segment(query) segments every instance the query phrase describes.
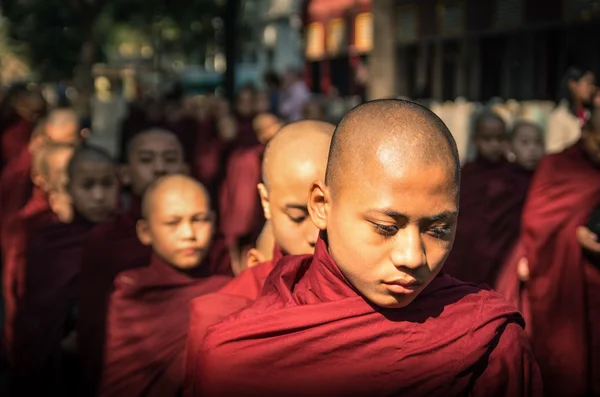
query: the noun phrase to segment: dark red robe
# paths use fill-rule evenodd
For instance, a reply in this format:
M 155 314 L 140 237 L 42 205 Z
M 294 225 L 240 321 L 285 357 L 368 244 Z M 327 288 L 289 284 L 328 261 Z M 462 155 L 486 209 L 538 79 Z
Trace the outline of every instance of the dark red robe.
M 495 285 L 498 273 L 519 235 L 521 215 L 533 173 L 511 163 L 491 164 L 482 159 L 464 166 L 461 177 L 460 208 L 456 236 L 453 248 L 444 268 L 445 272 L 461 280 L 481 284 Z
M 217 133 L 215 121 L 210 118 L 198 124 L 198 132 L 195 147 L 194 159 L 195 168 L 192 172 L 193 176 L 197 178 L 211 193 L 213 199 L 219 197 L 215 192 L 218 186 L 224 146 L 220 140 Z
M 77 326 L 79 347 L 83 371 L 83 395 L 96 396 L 102 370 L 105 347 L 106 323 L 109 301 L 115 277 L 121 272 L 147 266 L 152 253 L 151 248 L 143 245 L 138 239 L 135 224 L 141 217 L 141 199 L 133 196 L 129 211 L 116 217 L 112 220 L 94 228 L 87 239 L 83 256 L 78 299 L 78 313 Z M 231 268 L 228 255 L 225 260 L 210 262 L 212 274 L 231 275 Z M 213 243 L 212 251 L 221 253 L 219 257 L 223 258 L 229 253 L 223 238 L 219 236 Z
M 20 154 L 3 169 L 0 178 L 0 238 L 5 238 L 6 230 L 12 216 L 25 206 L 32 194 L 33 188 L 33 184 L 31 178 L 31 155 L 27 147 Z
M 242 272 L 218 291 L 195 299 L 191 303 L 190 323 L 186 356 L 186 368 L 192 368 L 202 341 L 209 327 L 221 321 L 230 315 L 240 310 L 255 300 L 260 294 L 267 278 L 277 262 L 284 256 L 276 244 L 272 260 L 261 263 Z M 187 374 L 188 379 L 193 374 Z
M 235 146 L 242 147 L 254 146 L 259 144 L 253 124 L 254 119 L 255 115 L 247 116 L 236 115 L 237 129 L 238 132 L 234 143 Z
M 548 395 L 555 396 L 582 396 L 586 391 L 592 395 L 600 395 L 600 306 L 600 270 L 592 266 L 583 256 L 582 249 L 576 238 L 576 228 L 586 224 L 593 209 L 600 204 L 600 168 L 592 164 L 587 158 L 580 142 L 560 153 L 549 156 L 542 161 L 534 177 L 523 215 L 520 243 L 529 266 L 529 279 L 525 285 L 531 310 L 532 345 L 540 366 Z
M 215 291 L 232 279 L 228 276 L 211 276 L 211 262 L 228 261 L 228 253 L 219 248 L 210 253 L 204 264 L 188 273 L 180 272 L 154 255 L 148 267 L 121 272 L 115 281 L 115 291 L 112 295 L 109 307 L 105 365 L 102 379 L 101 396 L 147 397 L 152 396 L 161 397 L 178 396 L 183 386 L 183 375 L 185 344 L 189 322 L 188 302 L 197 297 Z
M 22 118 L 19 118 L 2 133 L 1 141 L 2 159 L 2 164 L 6 165 L 20 154 L 22 150 L 27 149 L 33 131 L 34 125 Z
M 197 396 L 431 396 L 541 396 L 540 374 L 524 332 L 522 317 L 496 293 L 463 283 L 445 275 L 437 277 L 413 303 L 403 309 L 384 309 L 373 306 L 357 293 L 344 277 L 330 256 L 325 240 L 319 239 L 314 256 L 288 256 L 280 260 L 267 279 L 260 297 L 248 307 L 209 329 L 192 369 L 194 377 L 190 395 Z
M 219 219 L 221 231 L 225 237 L 228 244 L 232 246 L 253 245 L 260 234 L 265 221 L 260 202 L 257 186 L 262 181 L 261 169 L 262 157 L 264 150 L 264 145 L 258 145 L 235 149 L 229 159 L 226 177 L 222 185 L 220 194 Z
M 11 251 L 11 258 L 16 257 L 16 273 L 23 274 L 24 287 L 18 300 L 14 326 L 14 340 L 11 351 L 11 396 L 59 395 L 64 389 L 65 385 L 61 384 L 63 374 L 61 366 L 62 357 L 61 342 L 66 335 L 66 326 L 74 305 L 77 279 L 79 271 L 84 240 L 92 227 L 91 223 L 78 216 L 70 223 L 61 223 L 53 212 L 48 208 L 28 217 L 19 217 L 21 232 L 17 235 L 24 241 L 17 244 L 19 250 Z

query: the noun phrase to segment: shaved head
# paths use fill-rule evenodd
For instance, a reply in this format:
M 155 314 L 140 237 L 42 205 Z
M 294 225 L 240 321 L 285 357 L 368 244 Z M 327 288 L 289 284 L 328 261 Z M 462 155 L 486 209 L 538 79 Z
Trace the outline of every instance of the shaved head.
M 403 167 L 407 164 L 416 165 L 442 164 L 453 169 L 458 190 L 460 174 L 460 165 L 457 148 L 453 136 L 441 119 L 430 110 L 411 101 L 392 99 L 384 99 L 366 103 L 355 108 L 346 114 L 335 130 L 330 148 L 325 181 L 332 191 L 342 186 L 344 181 L 351 183 L 354 176 L 366 166 L 373 166 L 375 158 L 377 166 L 386 168 Z
M 204 196 L 204 199 L 207 204 L 206 207 L 210 210 L 210 197 L 205 187 L 198 181 L 188 176 L 176 174 L 159 178 L 148 187 L 144 194 L 142 202 L 142 215 L 143 219 L 148 220 L 151 216 L 157 204 L 163 201 L 163 205 L 168 205 L 164 200 L 166 195 L 183 197 L 182 192 L 187 191 L 197 192 Z
M 325 169 L 327 157 L 331 140 L 335 127 L 331 124 L 326 122 L 305 120 L 289 124 L 282 128 L 269 143 L 264 153 L 262 171 L 263 182 L 268 190 L 272 184 L 284 183 L 299 173 L 315 173 L 319 169 Z
M 69 108 L 58 108 L 50 112 L 46 119 L 45 132 L 50 141 L 62 143 L 67 143 L 75 145 L 79 144 L 82 138 L 80 129 L 79 120 L 75 112 Z
M 146 141 L 151 140 L 155 140 L 168 141 L 176 144 L 179 149 L 183 154 L 183 147 L 177 136 L 172 132 L 164 129 L 156 128 L 151 129 L 140 132 L 130 139 L 127 145 L 127 157 L 128 162 L 134 152 L 139 148 L 140 144 Z
M 39 150 L 34 155 L 32 161 L 32 176 L 37 177 L 41 177 L 41 185 L 42 189 L 56 191 L 61 190 L 62 185 L 66 182 L 66 171 L 68 163 L 73 153 L 74 149 L 71 145 L 60 143 L 47 143 Z M 40 185 L 40 182 L 35 183 Z
M 101 163 L 116 166 L 115 162 L 108 152 L 102 148 L 88 145 L 76 149 L 68 164 L 67 173 L 69 180 L 72 180 L 77 170 L 81 163 L 86 162 Z

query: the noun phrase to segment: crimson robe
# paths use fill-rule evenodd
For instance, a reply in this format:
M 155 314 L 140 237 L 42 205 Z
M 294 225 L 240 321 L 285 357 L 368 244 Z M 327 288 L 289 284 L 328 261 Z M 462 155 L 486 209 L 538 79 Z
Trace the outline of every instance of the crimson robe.
M 0 175 L 0 238 L 5 238 L 8 225 L 12 216 L 25 206 L 32 195 L 33 185 L 31 178 L 31 155 L 27 147 L 20 154 L 3 169 Z
M 190 305 L 190 323 L 186 356 L 186 368 L 192 368 L 193 364 L 201 343 L 209 327 L 221 321 L 230 315 L 240 310 L 258 298 L 268 276 L 283 255 L 277 244 L 274 248 L 273 259 L 246 269 L 216 292 L 208 294 L 193 300 Z M 190 378 L 193 374 L 186 374 L 186 384 L 191 383 Z
M 461 280 L 481 284 L 495 285 L 499 271 L 518 237 L 521 215 L 533 173 L 514 164 L 509 163 L 491 164 L 481 158 L 464 166 L 461 175 L 460 208 L 456 236 L 453 248 L 444 268 L 447 273 Z
M 92 223 L 76 215 L 72 223 L 61 223 L 51 209 L 47 208 L 30 216 L 20 216 L 14 220 L 20 224 L 20 233 L 16 234 L 16 248 L 11 248 L 10 257 L 16 260 L 16 273 L 23 274 L 24 287 L 17 302 L 14 324 L 14 340 L 11 351 L 11 360 L 10 387 L 12 396 L 58 395 L 63 392 L 61 360 L 62 356 L 61 341 L 66 335 L 66 325 L 73 307 L 84 239 L 92 227 Z
M 525 285 L 531 311 L 532 345 L 540 366 L 548 395 L 555 396 L 582 396 L 586 391 L 596 395 L 600 394 L 600 298 L 600 271 L 587 261 L 576 238 L 576 228 L 587 223 L 589 215 L 600 202 L 600 168 L 588 161 L 581 141 L 561 153 L 549 156 L 542 161 L 534 177 L 523 215 L 520 243 L 529 265 L 529 279 Z
M 5 166 L 7 164 L 19 155 L 21 151 L 27 149 L 33 131 L 34 125 L 28 121 L 22 118 L 18 118 L 15 122 L 6 129 L 2 134 L 1 140 L 2 162 Z
M 237 129 L 238 132 L 234 143 L 235 146 L 245 147 L 257 145 L 259 143 L 254 130 L 253 122 L 255 115 L 247 116 L 236 115 Z
M 247 245 L 253 245 L 260 234 L 265 221 L 260 202 L 257 186 L 262 180 L 261 167 L 264 145 L 259 144 L 254 146 L 239 148 L 233 151 L 228 161 L 226 177 L 221 187 L 219 213 L 220 229 L 230 246 Z
M 194 298 L 215 291 L 230 280 L 229 276 L 211 276 L 210 262 L 229 260 L 228 253 L 220 249 L 212 250 L 202 265 L 187 274 L 179 271 L 153 255 L 148 267 L 121 272 L 115 281 L 115 291 L 112 295 L 109 306 L 106 356 L 100 396 L 122 396 L 131 397 L 140 396 L 173 397 L 178 396 L 183 384 L 184 353 L 189 321 L 188 303 Z
M 218 136 L 214 120 L 208 119 L 198 124 L 198 132 L 194 150 L 194 164 L 195 168 L 192 171 L 192 175 L 198 179 L 208 190 L 213 201 L 218 204 L 218 187 L 221 175 L 222 158 L 224 147 Z
M 329 254 L 326 242 L 321 238 L 317 243 L 314 256 L 288 256 L 279 261 L 267 279 L 260 297 L 248 307 L 209 329 L 191 369 L 194 376 L 190 395 L 207 397 L 214 396 L 438 396 L 542 396 L 539 372 L 524 332 L 522 317 L 496 293 L 463 283 L 446 275 L 439 276 L 407 307 L 399 309 L 384 309 L 367 302 L 346 280 Z
M 133 196 L 129 211 L 116 217 L 112 220 L 94 228 L 87 239 L 83 256 L 78 299 L 78 313 L 77 326 L 79 347 L 83 371 L 83 395 L 88 396 L 96 395 L 102 369 L 105 348 L 106 324 L 109 300 L 112 292 L 114 279 L 121 272 L 147 266 L 152 253 L 152 248 L 142 245 L 137 236 L 136 223 L 141 217 L 141 198 Z M 227 260 L 210 262 L 212 274 L 231 275 L 231 267 L 227 256 Z M 213 241 L 212 251 L 221 253 L 219 257 L 224 258 L 228 250 L 223 238 L 219 237 Z

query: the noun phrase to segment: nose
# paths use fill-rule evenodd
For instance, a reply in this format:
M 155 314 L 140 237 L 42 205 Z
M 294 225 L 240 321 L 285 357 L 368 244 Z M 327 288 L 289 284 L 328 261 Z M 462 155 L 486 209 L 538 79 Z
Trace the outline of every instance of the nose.
M 166 174 L 166 166 L 165 162 L 161 158 L 157 158 L 154 162 L 154 174 L 157 175 L 161 176 Z
M 398 268 L 404 267 L 410 269 L 417 269 L 426 264 L 426 257 L 420 232 L 417 226 L 410 225 L 405 228 L 400 230 L 396 236 L 395 241 L 395 246 L 391 254 L 391 262 Z
M 180 237 L 187 240 L 194 239 L 195 235 L 194 230 L 190 222 L 183 222 L 180 227 L 179 233 Z
M 95 201 L 101 201 L 104 199 L 105 193 L 104 195 L 104 190 L 99 186 L 97 186 L 93 188 L 92 193 L 92 199 Z
M 306 240 L 311 248 L 313 248 L 316 246 L 316 242 L 318 239 L 319 230 L 318 229 L 312 222 L 309 218 L 306 223 L 305 232 Z

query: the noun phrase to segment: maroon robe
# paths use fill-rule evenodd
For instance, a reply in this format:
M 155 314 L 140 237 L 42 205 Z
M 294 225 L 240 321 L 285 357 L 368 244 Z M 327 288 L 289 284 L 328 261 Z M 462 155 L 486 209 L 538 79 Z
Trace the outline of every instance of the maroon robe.
M 264 145 L 258 145 L 236 149 L 231 155 L 228 162 L 226 178 L 221 187 L 219 213 L 220 228 L 229 246 L 241 246 L 249 245 L 253 246 L 261 231 L 265 221 L 260 202 L 257 186 L 262 181 L 261 169 L 262 157 L 264 150 Z
M 79 309 L 77 323 L 78 339 L 83 371 L 83 395 L 90 396 L 96 395 L 102 370 L 105 347 L 106 327 L 109 300 L 112 292 L 114 279 L 121 272 L 147 266 L 152 253 L 152 248 L 142 245 L 137 236 L 136 223 L 141 217 L 141 199 L 133 195 L 130 210 L 93 229 L 87 240 L 83 255 L 78 302 Z M 212 274 L 231 275 L 231 268 L 228 260 L 210 262 Z M 221 253 L 219 257 L 223 258 L 228 251 L 223 238 L 215 238 L 212 251 Z
M 185 345 L 189 322 L 188 302 L 197 297 L 215 291 L 229 281 L 232 277 L 224 276 L 211 276 L 210 262 L 228 260 L 228 254 L 220 249 L 211 252 L 202 265 L 187 274 L 177 270 L 154 255 L 148 267 L 121 272 L 115 281 L 115 291 L 112 295 L 109 307 L 105 365 L 103 373 L 100 396 L 147 397 L 177 397 L 182 389 Z
M 587 392 L 593 395 L 600 395 L 600 298 L 600 270 L 594 267 L 586 259 L 576 238 L 576 228 L 587 223 L 589 215 L 600 202 L 600 167 L 594 166 L 584 152 L 581 141 L 561 153 L 549 156 L 542 161 L 534 177 L 523 215 L 520 243 L 529 266 L 529 279 L 525 286 L 531 310 L 532 345 L 540 366 L 548 396 L 580 396 Z
M 91 223 L 78 216 L 70 223 L 61 223 L 51 209 L 47 208 L 29 217 L 21 217 L 16 221 L 21 221 L 22 232 L 17 235 L 24 241 L 18 244 L 19 249 L 10 254 L 17 258 L 17 273 L 24 274 L 24 288 L 18 301 L 14 325 L 14 341 L 11 351 L 11 396 L 59 395 L 65 386 L 61 384 L 62 373 L 61 362 L 62 357 L 61 342 L 66 335 L 66 325 L 75 301 L 76 285 L 85 237 L 92 227 Z
M 481 284 L 495 285 L 499 271 L 518 237 L 522 210 L 533 173 L 511 163 L 491 164 L 482 159 L 464 166 L 461 177 L 460 208 L 456 236 L 453 248 L 444 268 L 445 272 L 461 280 Z
M 5 166 L 7 164 L 19 155 L 21 151 L 27 149 L 34 126 L 28 121 L 19 117 L 15 122 L 4 131 L 1 138 L 2 162 Z
M 238 132 L 235 140 L 233 145 L 243 147 L 254 146 L 259 144 L 253 124 L 254 119 L 255 115 L 247 116 L 236 115 L 237 129 Z
M 317 243 L 314 256 L 288 256 L 280 260 L 267 279 L 260 297 L 248 307 L 209 329 L 191 371 L 194 375 L 192 386 L 186 389 L 194 396 L 410 396 L 542 396 L 539 372 L 524 332 L 522 317 L 496 293 L 460 282 L 446 275 L 437 276 L 413 303 L 402 309 L 384 309 L 376 307 L 360 296 L 344 277 L 330 256 L 325 241 L 321 238 Z
M 25 206 L 32 194 L 33 188 L 33 184 L 31 178 L 31 155 L 27 147 L 20 154 L 3 169 L 0 178 L 0 239 L 5 238 L 8 225 L 12 216 Z
M 91 231 L 85 245 L 82 262 L 80 282 L 80 289 L 78 295 L 78 313 L 77 326 L 79 347 L 83 371 L 82 384 L 84 389 L 81 395 L 90 396 L 96 395 L 103 363 L 104 347 L 108 304 L 115 277 L 122 271 L 142 267 L 147 265 L 152 252 L 151 248 L 141 244 L 136 233 L 136 223 L 141 217 L 141 199 L 137 197 L 132 197 L 131 207 L 128 212 L 118 215 L 112 220 L 97 226 Z
M 272 260 L 266 261 L 250 268 L 246 269 L 216 292 L 194 299 L 191 303 L 190 323 L 186 356 L 186 368 L 192 368 L 202 341 L 209 327 L 221 321 L 230 315 L 240 310 L 258 298 L 268 276 L 283 255 L 277 244 L 274 249 Z M 186 383 L 191 384 L 190 378 L 193 374 L 188 373 Z

